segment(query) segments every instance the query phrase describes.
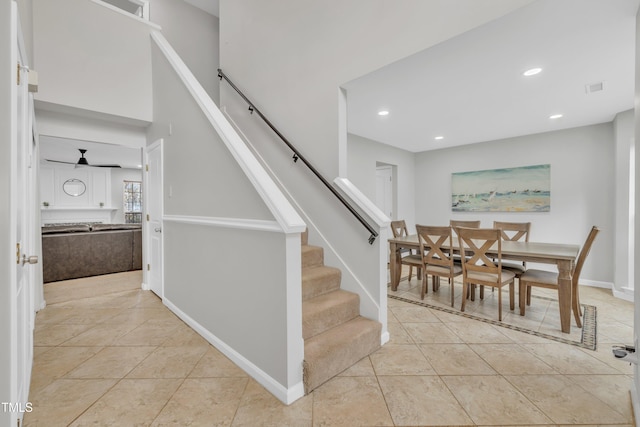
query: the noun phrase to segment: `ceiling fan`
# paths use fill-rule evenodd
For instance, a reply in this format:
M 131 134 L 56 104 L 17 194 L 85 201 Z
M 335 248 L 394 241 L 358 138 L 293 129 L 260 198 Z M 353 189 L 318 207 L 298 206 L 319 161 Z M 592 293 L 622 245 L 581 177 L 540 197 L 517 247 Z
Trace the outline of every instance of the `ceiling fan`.
M 117 164 L 89 164 L 88 160 L 83 155 L 88 151 L 85 149 L 77 149 L 81 152 L 81 156 L 76 163 L 49 159 L 46 159 L 47 161 L 52 162 L 69 164 L 73 164 L 77 167 L 89 166 L 96 167 L 102 167 L 121 168 L 121 166 Z

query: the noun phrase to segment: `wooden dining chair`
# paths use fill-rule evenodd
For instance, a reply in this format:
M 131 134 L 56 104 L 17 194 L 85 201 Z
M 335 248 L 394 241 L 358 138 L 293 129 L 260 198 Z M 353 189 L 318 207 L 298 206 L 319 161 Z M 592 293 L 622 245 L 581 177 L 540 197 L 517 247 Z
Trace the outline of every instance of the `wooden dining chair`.
M 501 231 L 502 239 L 512 241 L 524 241 L 528 243 L 531 226 L 531 222 L 506 222 L 494 221 L 493 228 L 499 229 Z M 502 265 L 503 270 L 511 270 L 516 276 L 518 279 L 526 270 L 526 261 L 520 262 L 503 262 Z
M 422 256 L 422 267 L 423 271 L 422 282 L 421 299 L 424 299 L 425 292 L 428 292 L 428 276 L 432 275 L 432 284 L 434 292 L 439 286 L 439 277 L 448 277 L 450 286 L 451 305 L 453 308 L 454 302 L 454 277 L 458 276 L 462 274 L 462 266 L 454 263 L 452 255 L 452 229 L 448 226 L 430 226 L 416 225 L 416 228 L 420 244 L 420 253 Z
M 457 227 L 476 228 L 480 228 L 481 222 L 482 221 L 476 220 L 478 221 L 472 220 L 450 220 L 450 226 L 452 227 L 454 234 Z
M 526 305 L 530 305 L 531 301 L 531 288 L 534 286 L 553 289 L 558 289 L 558 273 L 534 269 L 529 269 L 519 278 L 519 293 L 520 315 L 525 316 L 525 295 L 526 297 Z M 581 311 L 579 296 L 579 278 L 586 259 L 591 249 L 593 243 L 600 230 L 597 226 L 593 226 L 580 252 L 572 272 L 572 310 L 578 327 L 583 327 L 580 319 Z
M 457 242 L 458 238 L 456 229 L 459 227 L 474 228 L 480 228 L 481 224 L 481 220 L 450 220 L 450 225 L 452 229 L 452 236 L 453 240 Z M 475 285 L 473 285 L 469 291 L 467 295 L 473 302 L 475 299 Z M 459 254 L 454 254 L 453 257 L 455 263 L 460 264 L 461 262 Z
M 458 227 L 456 231 L 458 235 L 460 254 L 465 253 L 467 256 L 461 257 L 463 274 L 463 295 L 467 295 L 469 285 L 479 285 L 481 299 L 484 294 L 484 286 L 489 286 L 498 289 L 498 308 L 499 320 L 502 321 L 502 289 L 505 285 L 509 285 L 510 310 L 514 310 L 514 288 L 515 274 L 507 270 L 502 271 L 502 239 L 500 229 L 487 229 Z M 465 309 L 466 298 L 462 297 L 461 312 Z M 497 248 L 497 258 L 492 258 Z M 491 256 L 486 253 L 491 249 Z
M 467 220 L 450 220 L 450 226 L 452 229 L 453 234 L 452 235 L 454 240 L 457 240 L 457 234 L 456 230 L 458 227 L 473 228 L 480 228 L 482 222 L 478 220 L 477 221 L 473 220 L 465 221 Z M 459 256 L 455 254 L 454 259 L 455 262 L 459 262 Z
M 417 278 L 421 279 L 421 268 L 422 264 L 421 257 L 408 248 L 403 248 L 400 250 L 401 254 L 401 265 L 409 265 L 409 272 L 408 281 L 410 281 L 412 277 L 413 267 L 416 267 L 417 271 Z M 408 236 L 408 231 L 404 220 L 398 220 L 394 221 L 391 221 L 391 225 L 392 233 L 394 238 Z M 394 254 L 390 255 L 394 257 Z

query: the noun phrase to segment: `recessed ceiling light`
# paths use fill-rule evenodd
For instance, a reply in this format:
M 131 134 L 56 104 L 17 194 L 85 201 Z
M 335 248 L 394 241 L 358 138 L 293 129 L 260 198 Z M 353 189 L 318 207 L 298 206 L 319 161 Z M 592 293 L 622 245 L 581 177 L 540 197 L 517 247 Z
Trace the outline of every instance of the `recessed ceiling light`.
M 142 166 L 143 165 L 139 164 L 138 163 L 137 168 L 142 168 Z
M 558 119 L 564 116 L 561 114 L 554 114 L 548 117 L 551 119 Z
M 529 76 L 533 76 L 540 73 L 542 70 L 542 68 L 536 67 L 537 68 L 532 68 L 527 70 L 523 72 L 523 75 L 528 77 Z
M 433 139 L 437 140 L 441 140 L 444 139 L 444 136 L 437 136 Z
M 383 116 L 385 116 L 389 114 L 389 111 L 387 110 L 382 110 L 378 112 L 378 115 Z

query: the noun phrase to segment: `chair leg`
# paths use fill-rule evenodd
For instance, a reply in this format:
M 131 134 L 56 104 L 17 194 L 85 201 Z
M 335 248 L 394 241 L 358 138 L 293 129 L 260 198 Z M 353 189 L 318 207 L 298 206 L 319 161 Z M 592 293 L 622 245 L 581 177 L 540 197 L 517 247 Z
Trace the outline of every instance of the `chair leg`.
M 515 307 L 515 284 L 513 280 L 509 285 L 510 301 L 510 310 L 513 311 Z
M 577 289 L 574 289 L 575 298 L 577 303 L 578 311 L 579 315 L 581 316 L 583 315 L 582 306 L 581 307 L 580 301 L 578 287 L 575 288 Z
M 526 282 L 519 281 L 519 299 L 520 315 L 523 316 L 525 315 L 526 300 L 526 296 L 527 290 Z
M 483 300 L 484 298 L 484 285 L 480 285 L 480 299 Z
M 427 291 L 428 293 L 428 276 L 429 275 L 425 274 L 422 276 L 421 293 L 421 299 L 424 300 L 425 294 Z
M 531 298 L 532 288 L 531 286 L 527 286 L 526 293 L 526 303 L 527 305 L 531 305 Z
M 411 281 L 413 268 L 412 266 L 409 266 L 409 274 L 408 279 L 409 283 Z
M 463 280 L 463 298 L 461 298 L 462 302 L 461 303 L 461 311 L 464 312 L 465 310 L 465 304 L 467 299 L 465 296 L 467 295 L 468 289 L 469 287 L 467 282 Z
M 502 287 L 498 287 L 498 303 L 499 317 L 499 321 L 502 321 Z
M 451 305 L 453 308 L 454 304 L 455 295 L 454 290 L 454 283 L 453 278 L 449 277 L 450 290 L 451 298 Z
M 581 329 L 582 325 L 580 317 L 580 309 L 579 302 L 577 296 L 575 297 L 577 298 L 573 298 L 572 306 L 572 310 L 574 314 L 574 317 L 576 321 L 576 325 Z

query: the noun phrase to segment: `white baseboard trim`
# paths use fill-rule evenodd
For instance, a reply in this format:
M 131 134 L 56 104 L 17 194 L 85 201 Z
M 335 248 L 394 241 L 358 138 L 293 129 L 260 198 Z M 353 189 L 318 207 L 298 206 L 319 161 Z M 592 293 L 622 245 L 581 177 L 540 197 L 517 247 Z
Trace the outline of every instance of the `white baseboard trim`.
M 613 283 L 609 282 L 586 280 L 580 279 L 580 285 L 583 286 L 596 287 L 598 288 L 613 289 Z
M 383 345 L 390 341 L 390 335 L 388 331 L 381 333 L 381 345 Z
M 593 287 L 607 289 L 611 289 L 613 296 L 620 299 L 632 302 L 634 302 L 634 289 L 626 287 L 621 289 L 616 289 L 613 283 L 609 282 L 596 281 L 590 280 L 580 280 L 580 285 L 583 286 Z
M 141 285 L 141 289 L 144 290 L 149 290 L 151 289 L 149 284 L 145 282 L 142 282 Z
M 612 292 L 614 297 L 625 300 L 630 302 L 634 302 L 634 290 L 630 288 L 622 288 L 621 290 L 613 289 Z
M 304 383 L 301 381 L 288 389 L 274 379 L 221 340 L 185 313 L 165 297 L 162 302 L 175 314 L 188 325 L 242 369 L 282 402 L 288 405 L 292 403 L 296 400 L 304 396 Z
M 634 416 L 635 424 L 636 427 L 640 427 L 640 404 L 638 398 L 638 393 L 635 385 L 635 381 L 632 381 L 631 387 L 630 389 L 630 393 L 632 408 Z

